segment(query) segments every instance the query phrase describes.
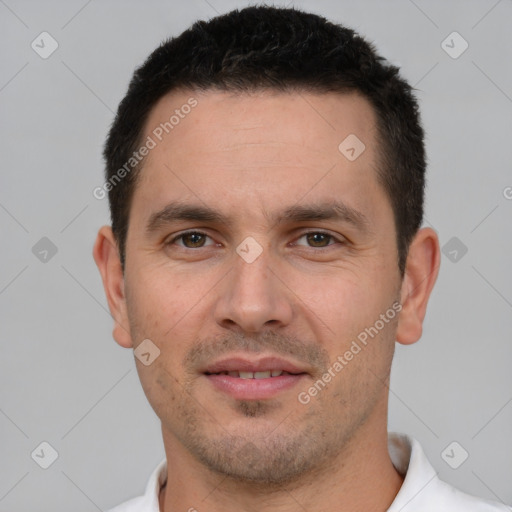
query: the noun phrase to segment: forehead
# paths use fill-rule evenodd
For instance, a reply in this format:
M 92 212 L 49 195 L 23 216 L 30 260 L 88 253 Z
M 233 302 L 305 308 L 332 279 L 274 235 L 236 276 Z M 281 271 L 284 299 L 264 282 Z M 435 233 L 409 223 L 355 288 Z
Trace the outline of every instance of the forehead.
M 238 193 L 238 207 L 249 210 L 259 206 L 268 212 L 273 202 L 289 207 L 307 194 L 310 199 L 336 199 L 340 193 L 371 208 L 371 191 L 378 192 L 376 174 L 378 158 L 376 120 L 373 108 L 366 99 L 355 93 L 349 94 L 263 91 L 235 94 L 226 92 L 179 90 L 166 95 L 153 108 L 146 122 L 143 139 L 152 138 L 154 145 L 145 160 L 134 198 L 158 205 L 178 197 L 206 201 L 215 200 L 214 207 L 225 207 L 237 201 L 233 194 Z
M 260 91 L 249 93 L 234 93 L 211 90 L 198 92 L 180 90 L 171 92 L 159 100 L 149 115 L 145 128 L 145 136 L 152 136 L 163 145 L 173 145 L 173 139 L 179 138 L 179 143 L 174 144 L 173 153 L 176 157 L 194 147 L 198 156 L 206 152 L 233 151 L 237 149 L 247 152 L 253 146 L 254 153 L 258 153 L 258 144 L 266 144 L 266 149 L 283 144 L 298 146 L 298 158 L 307 152 L 311 159 L 323 156 L 340 156 L 338 145 L 349 136 L 356 135 L 370 150 L 366 156 L 373 153 L 376 122 L 375 113 L 368 100 L 356 93 L 341 94 L 337 93 L 314 94 L 303 91 L 280 92 L 274 91 Z M 275 152 L 278 157 L 280 152 L 277 148 Z

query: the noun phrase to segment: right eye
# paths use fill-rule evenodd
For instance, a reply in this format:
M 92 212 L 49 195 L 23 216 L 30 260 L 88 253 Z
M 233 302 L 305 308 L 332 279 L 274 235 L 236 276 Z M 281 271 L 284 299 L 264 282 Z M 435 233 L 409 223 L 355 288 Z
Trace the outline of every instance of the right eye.
M 196 231 L 190 231 L 179 234 L 165 245 L 171 245 L 177 243 L 178 241 L 182 242 L 177 244 L 181 247 L 192 249 L 201 248 L 206 246 L 215 244 L 212 239 L 212 243 L 206 245 L 206 240 L 209 239 L 211 240 L 209 236 L 202 232 Z

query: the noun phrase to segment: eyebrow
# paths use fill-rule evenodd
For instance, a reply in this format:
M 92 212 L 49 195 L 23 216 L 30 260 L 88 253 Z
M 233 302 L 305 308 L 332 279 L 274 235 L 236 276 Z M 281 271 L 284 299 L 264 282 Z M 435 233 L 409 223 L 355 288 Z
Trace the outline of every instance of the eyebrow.
M 341 222 L 349 224 L 361 231 L 366 233 L 370 232 L 371 223 L 364 214 L 340 201 L 331 201 L 304 205 L 294 205 L 274 214 L 264 213 L 266 219 L 271 222 L 273 226 L 288 222 L 322 221 L 327 220 Z M 180 221 L 188 221 L 232 225 L 232 219 L 217 210 L 204 205 L 187 204 L 177 201 L 168 204 L 160 210 L 153 213 L 147 223 L 146 232 L 150 234 L 159 230 L 169 224 Z

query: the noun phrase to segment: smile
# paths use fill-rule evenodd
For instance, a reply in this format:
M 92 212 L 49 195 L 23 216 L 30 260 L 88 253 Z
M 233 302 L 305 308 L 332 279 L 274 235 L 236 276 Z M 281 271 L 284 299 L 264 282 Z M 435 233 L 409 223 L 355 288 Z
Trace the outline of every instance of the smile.
M 269 370 L 265 371 L 258 371 L 254 372 L 246 371 L 224 371 L 209 375 L 227 375 L 231 377 L 245 379 L 266 379 L 274 377 L 278 377 L 282 375 L 292 375 L 291 373 L 281 370 Z

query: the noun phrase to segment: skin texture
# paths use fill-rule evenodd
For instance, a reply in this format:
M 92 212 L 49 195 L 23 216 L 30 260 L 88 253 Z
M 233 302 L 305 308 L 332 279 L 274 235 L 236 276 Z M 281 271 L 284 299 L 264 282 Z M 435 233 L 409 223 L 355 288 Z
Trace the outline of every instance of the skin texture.
M 390 202 L 375 176 L 379 164 L 374 111 L 365 99 L 357 95 L 262 92 L 238 95 L 222 92 L 175 91 L 161 99 L 149 116 L 144 139 L 192 96 L 199 102 L 147 156 L 131 205 L 124 275 L 111 229 L 106 225 L 99 231 L 94 252 L 115 323 L 113 337 L 122 347 L 133 348 L 149 338 L 161 352 L 149 367 L 135 360 L 144 391 L 160 420 L 168 463 L 168 481 L 160 496 L 161 510 L 257 510 L 262 511 L 387 510 L 404 480 L 392 466 L 387 449 L 387 414 L 389 374 L 396 340 L 406 345 L 419 340 L 428 299 L 437 276 L 440 258 L 438 238 L 431 228 L 420 229 L 410 247 L 404 280 L 400 279 L 393 215 Z M 229 354 L 255 360 L 274 355 L 292 362 L 306 373 L 297 385 L 265 400 L 239 400 L 213 387 L 202 371 L 206 365 Z M 349 348 L 360 333 L 374 324 L 395 302 L 403 308 L 305 405 L 298 400 L 299 393 L 308 390 Z M 323 204 L 338 200 L 366 217 L 364 227 L 340 219 L 277 221 L 275 217 L 287 207 Z M 221 222 L 192 219 L 158 223 L 150 233 L 146 228 L 152 215 L 177 199 L 183 204 L 210 207 L 227 217 Z M 349 162 L 337 147 L 350 134 L 355 134 L 367 147 L 357 159 Z M 256 260 L 248 264 L 235 250 L 249 236 L 263 249 Z M 208 236 L 175 239 L 186 230 L 196 230 Z M 319 231 L 332 236 L 313 235 Z

